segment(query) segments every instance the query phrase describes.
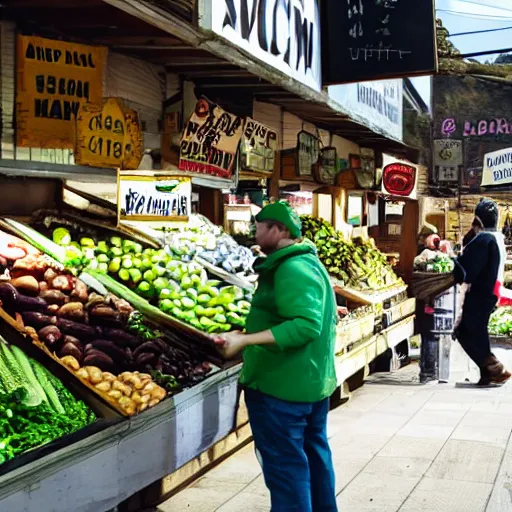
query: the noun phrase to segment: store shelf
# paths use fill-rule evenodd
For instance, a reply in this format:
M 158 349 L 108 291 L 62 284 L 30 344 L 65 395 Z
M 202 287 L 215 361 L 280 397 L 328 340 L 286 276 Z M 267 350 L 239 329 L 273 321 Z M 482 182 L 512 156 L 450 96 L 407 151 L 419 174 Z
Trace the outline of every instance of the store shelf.
M 381 293 L 370 294 L 365 292 L 346 287 L 341 287 L 335 284 L 334 287 L 335 292 L 349 300 L 363 304 L 374 304 L 381 303 L 407 290 L 407 286 L 403 285 L 391 288 Z
M 394 347 L 403 341 L 409 339 L 414 333 L 414 321 L 415 317 L 412 316 L 394 325 L 354 347 L 350 351 L 336 357 L 336 370 L 338 385 L 342 385 L 347 379 L 368 365 L 380 355 L 390 348 Z
M 236 407 L 238 399 L 238 377 L 240 365 L 215 375 L 193 388 L 165 401 L 141 415 L 109 428 L 0 477 L 0 510 L 11 511 L 19 510 L 22 503 L 24 512 L 40 512 L 42 502 L 45 510 L 56 512 L 105 512 L 133 494 L 168 475 L 199 455 L 231 432 L 235 424 Z

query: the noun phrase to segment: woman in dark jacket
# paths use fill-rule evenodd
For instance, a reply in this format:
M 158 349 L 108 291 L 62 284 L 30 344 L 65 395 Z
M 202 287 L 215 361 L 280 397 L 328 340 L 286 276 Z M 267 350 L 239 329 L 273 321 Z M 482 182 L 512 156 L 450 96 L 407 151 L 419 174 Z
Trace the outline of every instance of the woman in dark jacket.
M 454 277 L 459 284 L 466 283 L 470 286 L 465 296 L 461 321 L 456 331 L 456 336 L 461 345 L 468 355 L 479 367 L 481 374 L 480 385 L 487 385 L 492 383 L 501 384 L 508 380 L 511 375 L 491 352 L 488 325 L 490 316 L 496 305 L 497 299 L 495 293 L 501 261 L 500 248 L 495 234 L 498 221 L 498 209 L 494 201 L 482 200 L 478 205 L 475 211 L 475 220 L 473 224 L 474 233 L 467 233 L 464 252 L 456 261 L 454 272 Z

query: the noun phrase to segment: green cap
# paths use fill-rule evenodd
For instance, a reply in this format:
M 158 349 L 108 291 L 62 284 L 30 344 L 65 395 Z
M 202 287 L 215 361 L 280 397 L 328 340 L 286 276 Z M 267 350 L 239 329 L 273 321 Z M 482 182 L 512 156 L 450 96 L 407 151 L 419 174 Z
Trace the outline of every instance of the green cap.
M 300 238 L 302 235 L 302 225 L 299 217 L 295 211 L 291 208 L 287 202 L 282 201 L 278 201 L 265 206 L 256 216 L 256 222 L 273 221 L 281 223 L 288 229 L 290 236 L 294 239 Z

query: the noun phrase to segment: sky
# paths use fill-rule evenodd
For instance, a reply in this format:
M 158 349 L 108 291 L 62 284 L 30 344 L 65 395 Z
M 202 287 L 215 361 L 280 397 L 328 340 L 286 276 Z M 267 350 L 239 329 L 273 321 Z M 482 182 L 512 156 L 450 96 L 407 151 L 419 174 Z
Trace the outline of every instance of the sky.
M 436 0 L 436 16 L 442 20 L 444 25 L 451 34 L 509 27 L 509 30 L 459 36 L 451 38 L 452 43 L 464 54 L 489 50 L 512 48 L 512 1 L 508 0 Z M 430 80 L 427 76 L 412 79 L 416 88 L 426 102 L 430 105 Z M 483 62 L 488 60 L 493 61 L 499 54 L 494 54 L 474 58 Z

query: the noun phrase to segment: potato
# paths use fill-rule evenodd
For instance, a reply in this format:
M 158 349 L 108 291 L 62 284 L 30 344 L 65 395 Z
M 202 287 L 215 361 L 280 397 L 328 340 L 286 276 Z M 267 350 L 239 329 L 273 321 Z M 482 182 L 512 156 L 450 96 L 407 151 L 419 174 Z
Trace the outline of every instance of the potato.
M 88 366 L 84 368 L 88 371 L 89 379 L 93 384 L 97 384 L 103 381 L 102 371 L 99 368 L 92 366 Z
M 128 415 L 132 415 L 135 414 L 136 410 L 136 406 L 134 402 L 131 399 L 127 397 L 123 397 L 119 399 L 119 404 L 122 408 Z
M 130 384 L 134 389 L 139 390 L 143 388 L 144 386 L 144 382 L 137 376 L 133 376 L 128 380 L 124 382 L 126 382 Z
M 116 376 L 109 372 L 103 372 L 103 381 L 112 382 L 116 380 L 117 378 Z
M 131 396 L 131 398 L 135 404 L 140 405 L 142 402 L 140 393 L 137 391 L 135 391 Z
M 122 395 L 121 391 L 117 390 L 112 390 L 108 392 L 108 396 L 113 399 L 115 400 L 119 400 L 122 396 Z
M 166 390 L 159 386 L 156 386 L 154 390 L 151 394 L 151 397 L 154 399 L 163 400 L 166 396 Z
M 151 400 L 148 404 L 148 408 L 149 406 L 150 408 L 156 405 L 161 401 L 157 399 L 155 399 Z
M 67 367 L 72 370 L 76 372 L 80 369 L 80 365 L 78 361 L 75 357 L 69 355 L 62 358 L 61 357 L 61 362 Z
M 148 403 L 151 399 L 151 395 L 149 394 L 143 394 L 140 399 L 141 401 L 141 403 Z
M 122 372 L 118 377 L 121 381 L 126 382 L 131 378 L 132 378 L 133 374 L 132 372 Z
M 148 393 L 152 393 L 155 389 L 157 385 L 153 382 L 150 382 L 143 388 L 143 392 L 144 394 Z
M 102 392 L 107 392 L 111 390 L 111 383 L 107 381 L 103 381 L 96 385 L 95 388 Z
M 137 409 L 139 413 L 142 412 L 148 408 L 148 403 L 142 403 L 138 405 L 138 409 Z
M 89 380 L 89 375 L 86 369 L 84 368 L 80 368 L 76 373 L 76 375 L 80 378 L 85 380 Z

